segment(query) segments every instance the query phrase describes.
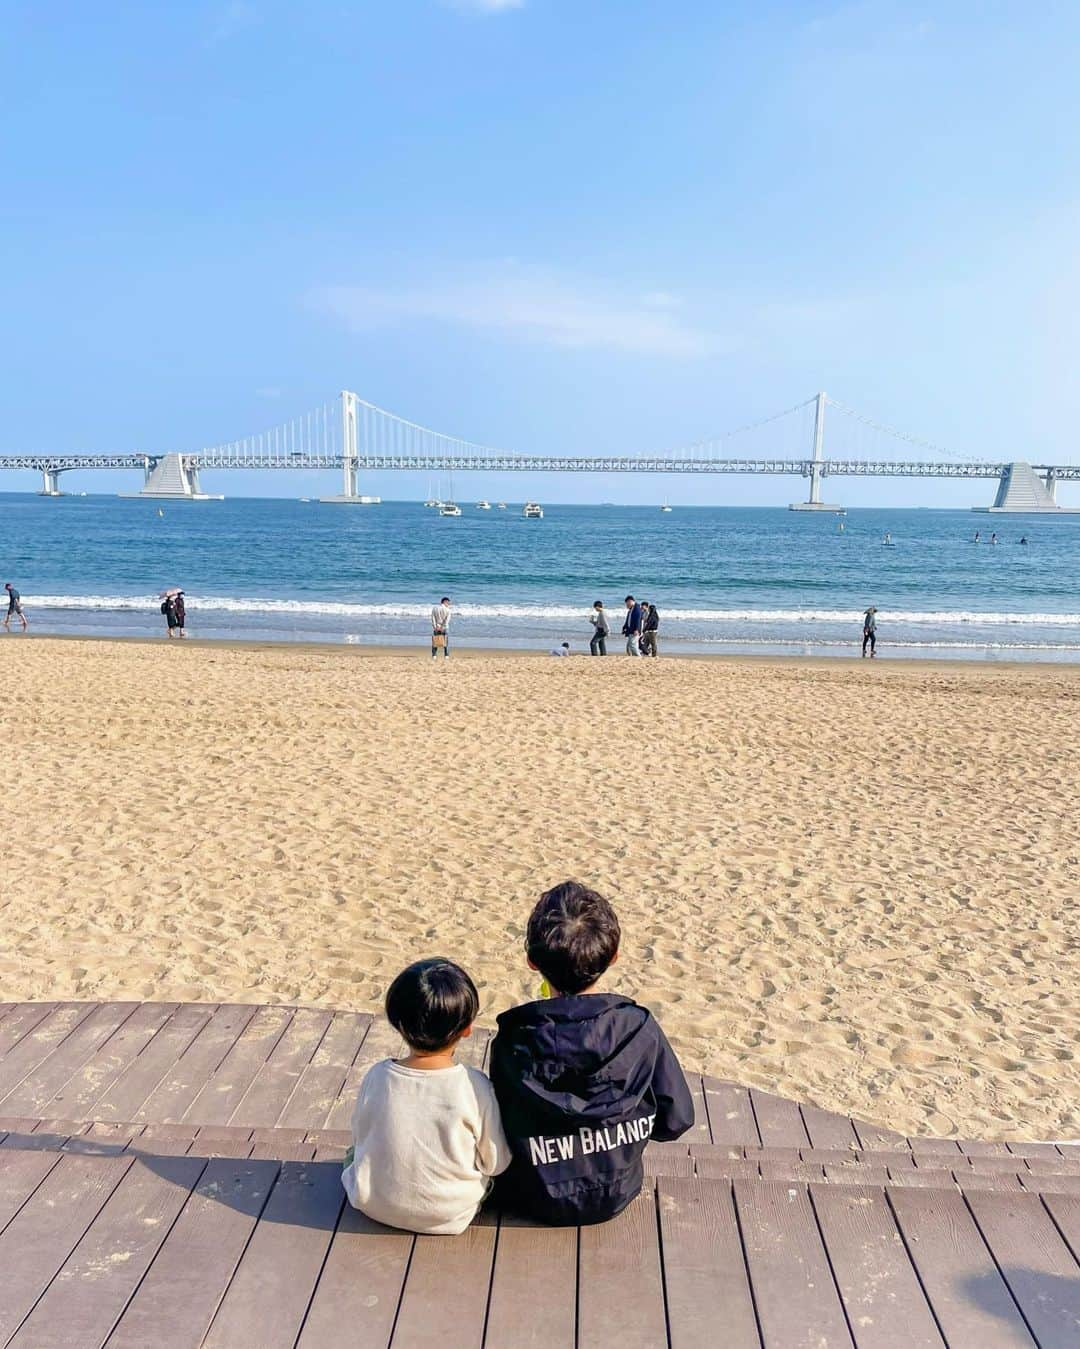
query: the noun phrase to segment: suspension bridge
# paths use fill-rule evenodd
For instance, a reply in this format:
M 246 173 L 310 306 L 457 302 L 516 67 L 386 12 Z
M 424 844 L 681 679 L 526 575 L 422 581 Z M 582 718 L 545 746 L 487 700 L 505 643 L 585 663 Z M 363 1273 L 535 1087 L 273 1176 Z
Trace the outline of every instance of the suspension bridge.
M 998 483 L 993 505 L 976 508 L 994 512 L 1078 513 L 1057 505 L 1057 483 L 1080 480 L 1080 464 L 1058 464 L 961 456 L 876 422 L 822 393 L 775 415 L 690 446 L 643 454 L 579 453 L 513 453 L 442 434 L 390 413 L 346 390 L 335 401 L 264 432 L 196 451 L 109 453 L 20 453 L 0 455 L 0 470 L 31 470 L 41 473 L 41 496 L 61 497 L 61 474 L 89 470 L 139 470 L 145 477 L 140 497 L 206 500 L 199 481 L 202 470 L 334 470 L 342 474 L 341 492 L 322 501 L 363 505 L 379 499 L 360 493 L 361 474 L 399 470 L 430 475 L 459 472 L 626 473 L 784 475 L 807 481 L 806 498 L 792 504 L 792 510 L 836 512 L 842 507 L 822 501 L 823 481 L 840 477 L 987 479 Z M 830 418 L 830 446 L 826 453 L 825 432 L 827 408 L 838 414 Z M 898 456 L 897 446 L 920 452 L 919 458 Z

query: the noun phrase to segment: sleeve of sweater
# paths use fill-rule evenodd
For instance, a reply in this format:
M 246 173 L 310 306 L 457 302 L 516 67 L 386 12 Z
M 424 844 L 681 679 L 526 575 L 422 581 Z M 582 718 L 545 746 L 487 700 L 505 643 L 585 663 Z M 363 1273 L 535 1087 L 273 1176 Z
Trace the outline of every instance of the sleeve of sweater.
M 492 1085 L 485 1075 L 474 1069 L 470 1069 L 470 1076 L 473 1080 L 480 1113 L 480 1129 L 476 1144 L 477 1167 L 483 1175 L 496 1176 L 506 1170 L 512 1160 L 512 1154 L 503 1129 L 499 1108 Z
M 658 1141 L 671 1141 L 677 1139 L 691 1128 L 695 1120 L 695 1109 L 681 1066 L 660 1026 L 656 1024 L 658 1050 L 653 1079 L 653 1092 L 658 1107 L 652 1137 Z

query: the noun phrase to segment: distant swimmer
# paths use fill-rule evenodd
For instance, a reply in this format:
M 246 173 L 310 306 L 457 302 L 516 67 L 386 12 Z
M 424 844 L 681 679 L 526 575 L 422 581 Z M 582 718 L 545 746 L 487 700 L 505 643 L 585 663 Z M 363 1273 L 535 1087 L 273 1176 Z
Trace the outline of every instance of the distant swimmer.
M 28 622 L 22 608 L 20 592 L 15 588 L 11 582 L 7 582 L 4 587 L 8 598 L 8 607 L 6 616 L 3 622 L 3 627 L 10 632 L 10 623 L 13 616 L 18 617 L 21 621 L 23 630 L 26 631 L 28 627 Z
M 889 547 L 894 546 L 891 536 L 892 533 L 886 532 L 882 541 L 882 545 Z
M 869 606 L 864 613 L 862 656 L 866 657 L 868 644 L 870 649 L 870 657 L 874 658 L 876 651 L 876 615 L 877 611 L 874 606 Z
M 845 523 L 841 520 L 838 525 L 838 532 L 842 534 L 845 530 Z
M 1028 546 L 1028 541 L 1026 536 L 1022 536 L 1018 543 L 1022 546 Z
M 992 532 L 991 536 L 989 541 L 990 545 L 997 545 L 998 539 L 996 532 Z
M 980 531 L 976 530 L 972 541 L 976 544 L 980 542 Z

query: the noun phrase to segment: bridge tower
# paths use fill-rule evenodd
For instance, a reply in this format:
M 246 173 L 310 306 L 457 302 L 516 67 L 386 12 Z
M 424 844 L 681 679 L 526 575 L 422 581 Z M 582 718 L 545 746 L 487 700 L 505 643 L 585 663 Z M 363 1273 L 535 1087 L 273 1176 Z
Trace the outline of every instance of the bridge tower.
M 37 495 L 47 497 L 59 497 L 64 495 L 59 486 L 59 471 L 51 468 L 42 468 L 42 488 Z
M 793 503 L 789 506 L 789 510 L 841 514 L 843 507 L 821 502 L 821 489 L 825 415 L 825 408 L 828 400 L 825 392 L 819 392 L 815 400 L 815 413 L 813 454 L 804 471 L 804 476 L 809 476 L 810 482 L 809 496 L 807 502 Z
M 343 474 L 342 494 L 320 499 L 325 504 L 379 504 L 381 499 L 376 496 L 358 495 L 357 488 L 358 482 L 357 461 L 359 456 L 358 401 L 357 395 L 348 391 L 342 391 L 340 395 L 341 405 L 341 451 Z

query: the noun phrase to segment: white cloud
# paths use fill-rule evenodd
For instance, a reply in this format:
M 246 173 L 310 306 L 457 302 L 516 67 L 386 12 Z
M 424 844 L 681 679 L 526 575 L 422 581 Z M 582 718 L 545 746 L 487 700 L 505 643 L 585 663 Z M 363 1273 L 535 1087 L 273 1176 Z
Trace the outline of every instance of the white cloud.
M 524 8 L 525 0 L 439 0 L 443 7 L 465 12 L 484 14 L 494 14 Z
M 359 332 L 408 321 L 425 321 L 501 333 L 523 340 L 570 348 L 592 348 L 684 358 L 705 355 L 719 347 L 714 336 L 685 322 L 673 312 L 674 298 L 665 294 L 659 306 L 657 294 L 625 298 L 602 292 L 577 280 L 538 268 L 502 265 L 459 279 L 396 288 L 343 285 L 326 287 L 310 297 L 315 305 L 337 316 Z

